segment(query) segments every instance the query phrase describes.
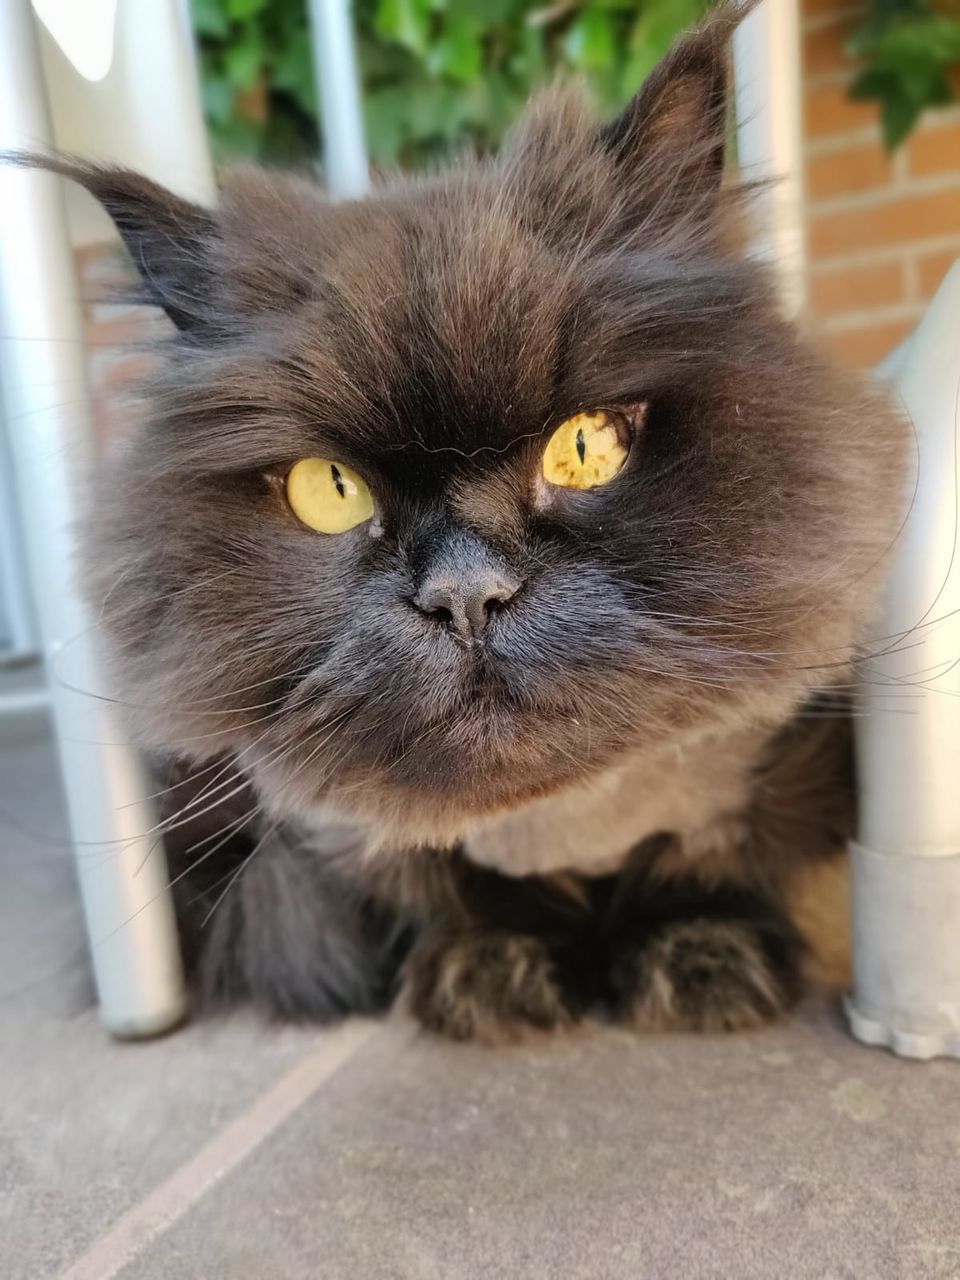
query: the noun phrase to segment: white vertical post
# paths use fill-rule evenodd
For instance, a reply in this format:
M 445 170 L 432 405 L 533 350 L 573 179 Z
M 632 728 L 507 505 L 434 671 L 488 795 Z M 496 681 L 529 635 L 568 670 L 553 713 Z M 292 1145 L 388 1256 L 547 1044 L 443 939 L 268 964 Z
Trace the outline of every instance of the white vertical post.
M 4 431 L 2 409 L 0 407 L 0 666 L 8 662 L 16 662 L 36 653 L 37 645 L 33 613 L 26 584 L 23 580 L 21 540 L 17 507 L 11 476 L 12 465 Z M 4 709 L 0 699 L 0 715 Z
M 309 0 L 314 50 L 314 66 L 322 112 L 323 155 L 327 189 L 334 198 L 360 198 L 369 191 L 369 176 L 363 128 L 356 55 L 348 0 Z
M 89 616 L 73 585 L 73 530 L 78 511 L 78 485 L 91 459 L 93 438 L 76 282 L 59 185 L 54 177 L 0 166 L 0 380 L 43 648 L 51 669 L 52 706 L 95 975 L 104 1022 L 115 1035 L 130 1036 L 158 1033 L 177 1023 L 186 1009 L 182 973 L 162 847 L 146 834 L 156 821 L 139 758 L 123 740 L 106 704 L 74 691 L 56 673 L 68 667 L 71 685 L 96 692 L 101 687 Z M 0 149 L 50 147 L 52 134 L 33 17 L 28 0 L 0 2 Z
M 802 311 L 806 301 L 801 61 L 800 29 L 797 0 L 765 0 L 739 24 L 734 36 L 734 53 L 738 154 L 743 178 L 771 182 L 759 197 L 752 253 L 770 262 L 776 272 L 785 314 L 796 315 Z
M 907 1057 L 960 1056 L 960 619 L 960 552 L 958 546 L 960 391 L 960 261 L 948 275 L 898 363 L 894 382 L 915 428 L 919 456 L 917 473 L 905 478 L 905 501 L 917 483 L 906 525 L 895 547 L 883 609 L 862 668 L 857 736 L 860 798 L 858 842 L 853 846 L 854 986 L 846 1007 L 853 1031 L 862 1041 L 886 1045 Z

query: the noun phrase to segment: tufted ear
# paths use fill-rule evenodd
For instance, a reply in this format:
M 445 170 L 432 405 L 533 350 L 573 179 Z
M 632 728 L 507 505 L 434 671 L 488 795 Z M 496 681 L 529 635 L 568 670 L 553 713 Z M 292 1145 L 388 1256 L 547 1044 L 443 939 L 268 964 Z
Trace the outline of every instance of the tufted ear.
M 732 32 L 753 4 L 724 5 L 711 12 L 694 30 L 680 37 L 621 114 L 601 129 L 601 143 L 616 161 L 623 182 L 631 189 L 638 213 L 656 213 L 662 221 L 693 214 L 707 215 L 716 199 L 723 169 L 727 129 L 729 48 Z
M 79 183 L 98 200 L 115 223 L 137 271 L 148 301 L 163 308 L 178 329 L 187 332 L 207 327 L 214 274 L 211 257 L 218 238 L 217 225 L 212 214 L 132 170 L 55 156 L 26 153 L 17 153 L 0 157 L 19 166 L 45 170 Z

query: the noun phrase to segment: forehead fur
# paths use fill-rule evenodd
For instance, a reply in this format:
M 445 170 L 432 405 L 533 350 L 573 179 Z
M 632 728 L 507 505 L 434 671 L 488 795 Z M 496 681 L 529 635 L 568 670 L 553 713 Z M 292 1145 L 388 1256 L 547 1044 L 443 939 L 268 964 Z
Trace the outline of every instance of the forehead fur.
M 209 275 L 204 333 L 183 343 L 165 381 L 167 395 L 193 416 L 198 388 L 225 387 L 211 402 L 235 466 L 261 464 L 263 415 L 282 415 L 289 433 L 288 456 L 297 457 L 308 445 L 370 452 L 414 442 L 432 450 L 498 450 L 582 408 L 651 393 L 694 365 L 737 350 L 736 325 L 769 303 L 769 291 L 757 271 L 721 247 L 735 192 L 692 198 L 686 217 L 665 219 L 643 184 L 665 181 L 656 164 L 640 159 L 625 181 L 621 158 L 606 144 L 577 89 L 552 89 L 539 96 L 498 159 L 467 162 L 440 176 L 389 181 L 365 201 L 330 205 L 308 181 L 251 169 L 237 169 L 225 180 L 216 236 L 203 246 Z M 164 418 L 175 424 L 176 408 L 168 402 Z
M 729 247 L 727 229 L 736 192 L 722 186 L 729 35 L 745 9 L 723 5 L 676 44 L 617 120 L 598 126 L 577 89 L 550 88 L 534 100 L 497 158 L 465 162 L 438 177 L 389 179 L 366 201 L 332 205 L 313 182 L 244 168 L 227 175 L 217 210 L 201 210 L 131 171 L 54 159 L 31 160 L 84 183 L 113 216 L 139 271 L 142 291 L 169 315 L 178 331 L 171 358 L 152 391 L 171 446 L 187 445 L 175 460 L 188 467 L 197 442 L 176 427 L 196 406 L 199 389 L 237 466 L 258 466 L 253 437 L 270 415 L 289 421 L 291 457 L 305 445 L 304 431 L 345 450 L 397 447 L 399 434 L 430 449 L 502 449 L 515 437 L 545 429 L 555 416 L 657 388 L 711 356 L 720 330 L 731 334 L 750 305 L 763 304 L 763 287 Z

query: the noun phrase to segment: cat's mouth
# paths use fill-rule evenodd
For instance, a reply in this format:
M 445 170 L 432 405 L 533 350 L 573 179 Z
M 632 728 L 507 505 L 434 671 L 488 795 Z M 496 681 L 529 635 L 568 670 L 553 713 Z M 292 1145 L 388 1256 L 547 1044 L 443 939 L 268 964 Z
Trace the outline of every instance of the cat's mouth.
M 576 724 L 564 723 L 481 684 L 456 720 L 436 723 L 414 737 L 396 739 L 376 759 L 346 769 L 346 782 L 333 790 L 360 811 L 389 812 L 392 826 L 399 824 L 421 843 L 444 842 L 461 838 L 476 822 L 558 791 L 594 771 L 598 764 Z
M 372 732 L 373 718 L 361 717 L 337 743 L 331 735 L 329 751 L 310 757 L 319 738 L 307 735 L 303 753 L 257 753 L 254 769 L 260 789 L 281 809 L 293 808 L 310 817 L 330 810 L 394 843 L 445 846 L 459 841 L 480 821 L 557 791 L 593 772 L 598 764 L 595 747 L 577 722 L 531 706 L 499 682 L 477 677 L 463 697 L 456 715 L 405 723 L 401 717 L 391 727 Z
M 398 662 L 394 676 L 384 678 L 385 661 L 377 671 L 341 661 L 335 670 L 330 663 L 299 688 L 284 723 L 283 739 L 256 750 L 263 791 L 284 806 L 308 813 L 330 808 L 364 824 L 404 831 L 415 843 L 443 843 L 461 836 L 472 824 L 574 784 L 606 767 L 613 751 L 623 744 L 626 728 L 611 711 L 591 707 L 590 681 L 542 670 L 492 643 L 443 654 L 443 661 L 418 667 Z M 352 672 L 369 676 L 347 692 Z

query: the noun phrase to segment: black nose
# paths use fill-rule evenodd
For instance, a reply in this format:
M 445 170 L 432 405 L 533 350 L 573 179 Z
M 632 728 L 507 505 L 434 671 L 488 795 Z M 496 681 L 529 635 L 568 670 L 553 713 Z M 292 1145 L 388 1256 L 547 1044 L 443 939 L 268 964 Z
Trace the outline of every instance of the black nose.
M 476 639 L 482 634 L 493 614 L 516 594 L 521 584 L 505 567 L 497 563 L 482 544 L 472 539 L 462 537 L 450 540 L 422 578 L 419 588 L 412 601 L 421 612 L 447 627 L 465 640 Z

